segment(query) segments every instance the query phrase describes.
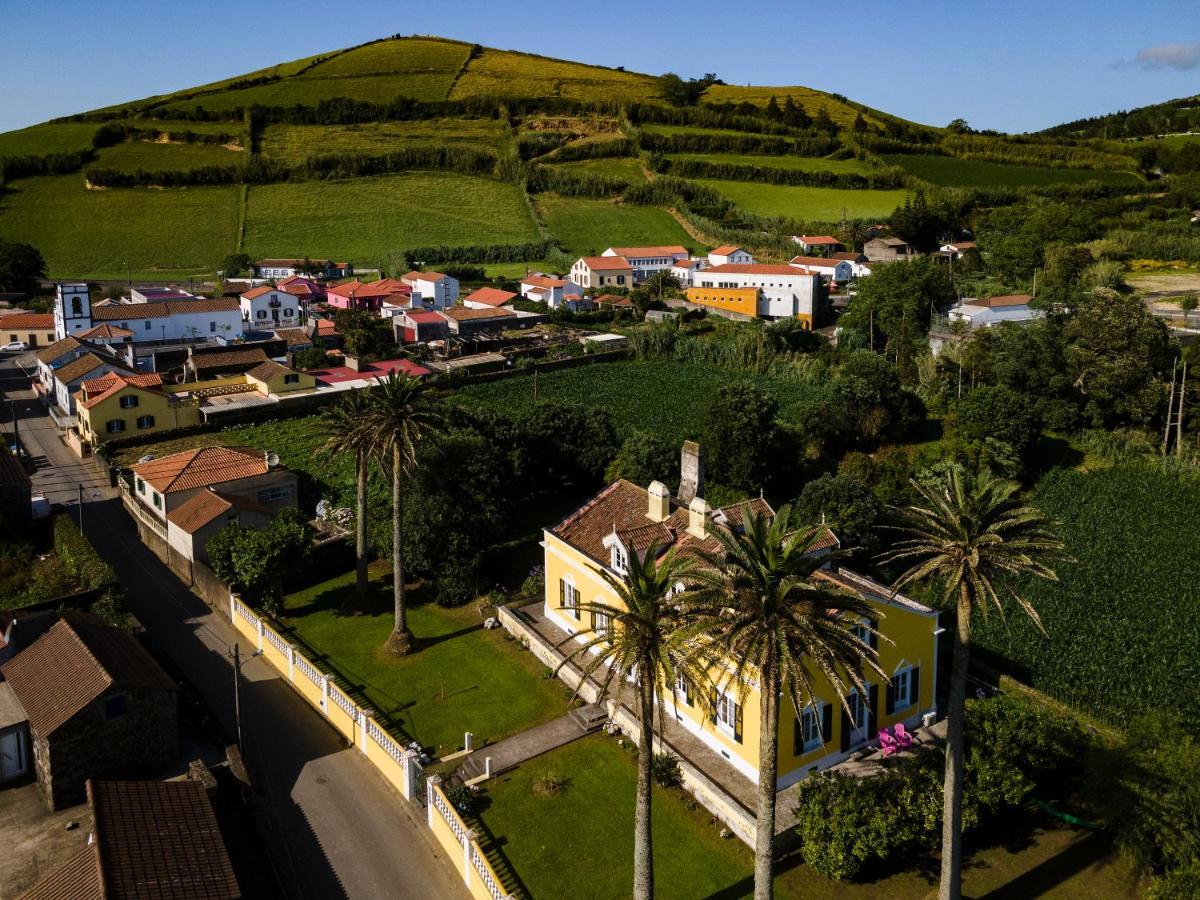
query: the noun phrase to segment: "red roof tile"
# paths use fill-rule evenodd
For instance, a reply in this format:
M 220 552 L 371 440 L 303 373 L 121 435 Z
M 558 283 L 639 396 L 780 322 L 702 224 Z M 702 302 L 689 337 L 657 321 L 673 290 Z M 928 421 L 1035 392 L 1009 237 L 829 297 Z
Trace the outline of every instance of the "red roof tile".
M 229 510 L 235 508 L 270 514 L 270 508 L 251 499 L 230 493 L 217 491 L 211 487 L 207 490 L 195 494 L 178 507 L 167 514 L 167 520 L 186 533 L 192 534 Z
M 605 257 L 601 256 L 599 257 L 581 257 L 582 261 L 588 268 L 599 271 L 613 271 L 630 270 L 631 266 L 626 258 L 618 256 Z
M 15 313 L 0 317 L 0 329 L 17 329 L 50 330 L 54 329 L 54 314 L 30 313 Z
M 131 471 L 163 494 L 224 483 L 263 474 L 269 471 L 264 452 L 248 447 L 207 447 L 185 451 L 134 465 Z
M 490 287 L 482 287 L 465 297 L 463 303 L 471 302 L 484 304 L 493 307 L 499 307 L 516 299 L 519 295 L 511 292 Z
M 634 258 L 659 257 L 681 255 L 687 256 L 688 251 L 684 247 L 677 245 L 664 246 L 626 247 L 610 247 L 617 257 Z

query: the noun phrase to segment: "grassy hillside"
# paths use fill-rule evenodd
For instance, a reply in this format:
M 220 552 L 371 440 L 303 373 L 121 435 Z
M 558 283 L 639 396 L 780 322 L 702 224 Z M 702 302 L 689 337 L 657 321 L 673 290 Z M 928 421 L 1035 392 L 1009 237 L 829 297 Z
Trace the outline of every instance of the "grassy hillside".
M 851 219 L 876 219 L 885 217 L 902 204 L 910 192 L 903 190 L 856 190 L 833 188 L 780 186 L 762 183 L 704 179 L 700 182 L 711 187 L 734 202 L 738 207 L 762 216 L 791 218 L 799 220 L 830 223 L 839 221 L 844 217 Z
M 537 208 L 545 225 L 573 255 L 597 254 L 611 246 L 672 245 L 695 246 L 696 242 L 667 211 L 653 207 L 619 204 L 603 200 L 567 198 L 545 195 L 538 198 Z
M 1136 184 L 1140 180 L 1132 173 L 1107 170 L 1075 169 L 1010 165 L 977 160 L 931 155 L 897 154 L 882 157 L 888 162 L 931 184 L 954 187 L 1029 186 L 1045 186 L 1053 184 L 1073 184 L 1097 181 L 1107 184 Z

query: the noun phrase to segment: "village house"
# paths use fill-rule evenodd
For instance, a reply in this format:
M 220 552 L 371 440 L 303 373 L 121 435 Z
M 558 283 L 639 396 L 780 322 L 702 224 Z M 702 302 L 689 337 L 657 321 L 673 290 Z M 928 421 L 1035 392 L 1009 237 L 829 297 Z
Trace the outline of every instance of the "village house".
M 688 253 L 686 248 L 676 245 L 663 246 L 631 247 L 610 247 L 600 254 L 604 257 L 617 257 L 627 261 L 632 270 L 634 283 L 638 284 L 655 273 L 668 270 L 678 261 L 687 259 Z
M 853 266 L 849 261 L 822 257 L 796 256 L 789 260 L 790 265 L 805 269 L 820 275 L 828 282 L 843 284 L 850 281 L 854 276 Z
M 119 356 L 109 347 L 84 341 L 73 337 L 66 337 L 37 352 L 37 375 L 35 389 L 45 402 L 67 417 L 76 413 L 76 394 L 83 382 L 116 372 L 135 374 L 126 357 Z
M 348 277 L 353 274 L 353 266 L 346 262 L 334 262 L 324 259 L 264 259 L 254 263 L 253 270 L 255 277 L 270 280 L 285 279 L 293 276 L 311 274 L 318 278 L 329 280 Z
M 385 287 L 378 287 L 355 280 L 331 286 L 326 288 L 325 305 L 339 309 L 363 311 L 378 314 L 381 310 L 384 302 L 398 292 Z
M 27 718 L 26 742 L 44 803 L 53 811 L 83 802 L 87 779 L 158 773 L 173 762 L 178 751 L 178 732 L 176 686 L 130 632 L 109 625 L 91 614 L 66 613 L 40 637 L 0 667 L 0 674 Z
M 113 372 L 82 383 L 77 400 L 77 418 L 72 446 L 82 456 L 87 456 L 96 447 L 114 438 L 150 434 L 199 424 L 200 416 L 195 404 L 183 402 L 177 397 L 164 391 L 161 376 L 156 373 L 133 374 L 121 372 Z
M 572 639 L 582 642 L 615 626 L 606 617 L 582 611 L 582 604 L 599 603 L 621 608 L 620 598 L 600 572 L 620 581 L 627 574 L 633 553 L 643 557 L 652 547 L 659 556 L 671 550 L 684 556 L 721 548 L 712 533 L 719 528 L 740 529 L 745 512 L 742 504 L 713 508 L 703 498 L 703 468 L 696 445 L 685 444 L 679 497 L 657 481 L 645 487 L 623 480 L 611 484 L 557 524 L 544 530 L 545 597 L 540 612 L 552 630 L 556 646 Z M 865 577 L 829 564 L 818 576 L 830 585 L 859 595 L 878 614 L 862 621 L 860 637 L 877 649 L 886 680 L 868 675 L 866 692 L 849 691 L 849 713 L 843 708 L 832 686 L 818 674 L 814 700 L 797 714 L 790 703 L 780 704 L 778 771 L 767 774 L 782 790 L 812 772 L 833 766 L 875 739 L 880 729 L 900 722 L 913 729 L 936 710 L 937 637 L 940 632 L 938 612 Z M 724 671 L 716 671 L 715 714 L 705 714 L 694 693 L 701 688 L 684 680 L 663 687 L 671 699 L 660 712 L 711 750 L 711 759 L 756 784 L 760 778 L 759 763 L 760 690 L 757 682 L 730 683 Z M 821 554 L 839 546 L 836 538 L 827 528 L 816 526 L 811 552 Z M 754 514 L 773 516 L 770 504 L 758 497 L 747 504 Z M 875 628 L 887 639 L 879 641 Z
M 273 330 L 277 328 L 298 326 L 300 322 L 300 307 L 297 298 L 290 293 L 263 284 L 240 295 L 240 305 L 243 323 L 251 330 Z
M 836 260 L 849 262 L 851 266 L 852 274 L 855 278 L 869 276 L 871 272 L 869 261 L 865 255 L 859 252 L 847 251 L 840 251 L 832 254 L 831 258 Z
M 695 286 L 688 289 L 686 295 L 689 302 L 738 318 L 761 319 L 798 318 L 810 329 L 820 327 L 825 317 L 827 293 L 820 276 L 790 265 L 746 264 L 722 264 L 713 266 L 698 274 Z
M 722 245 L 711 250 L 707 256 L 707 262 L 709 267 L 732 264 L 737 265 L 750 265 L 754 263 L 754 258 L 748 251 L 733 245 Z
M 515 293 L 490 287 L 481 287 L 465 297 L 462 302 L 464 307 L 474 309 L 491 309 L 508 306 L 519 296 Z
M 443 310 L 455 304 L 459 297 L 459 283 L 457 279 L 442 273 L 410 271 L 399 280 L 414 291 L 413 304 L 420 303 L 425 309 Z
M 46 346 L 54 342 L 55 336 L 54 316 L 50 313 L 19 312 L 0 316 L 0 343 L 12 343 L 19 342 L 25 344 L 28 349 L 35 349 Z
M 546 303 L 551 309 L 557 309 L 562 302 L 564 289 L 569 282 L 538 272 L 528 272 L 519 285 L 521 296 L 526 299 L 533 300 Z
M 228 492 L 210 486 L 190 497 L 167 515 L 167 539 L 169 546 L 188 561 L 208 563 L 207 545 L 210 538 L 227 525 L 234 523 L 250 528 L 261 529 L 269 525 L 274 515 L 272 508 L 250 497 Z
M 863 251 L 870 262 L 888 262 L 912 258 L 917 255 L 915 250 L 906 242 L 899 238 L 893 237 L 875 237 L 865 242 Z
M 26 895 L 26 900 L 83 900 L 90 897 L 111 900 L 141 900 L 145 898 L 195 898 L 205 900 L 236 900 L 242 896 L 205 783 L 192 778 L 172 781 L 88 781 L 85 793 L 93 825 L 85 848 L 46 877 Z
M 811 236 L 803 235 L 793 236 L 792 240 L 807 254 L 816 253 L 825 257 L 843 249 L 843 243 L 831 235 L 821 235 Z
M 584 289 L 621 288 L 632 288 L 634 283 L 633 271 L 628 261 L 620 256 L 600 256 L 598 257 L 581 257 L 572 265 L 570 280 Z
M 195 340 L 232 339 L 243 334 L 242 308 L 239 301 L 232 298 L 209 299 L 185 295 L 185 299 L 178 299 L 148 302 L 110 303 L 92 305 L 88 284 L 58 284 L 54 309 L 55 335 L 58 340 L 68 336 L 78 337 L 98 325 L 112 325 L 131 333 L 127 339 L 132 342 L 159 342 Z
M 397 343 L 403 344 L 420 343 L 428 343 L 432 341 L 444 340 L 450 336 L 450 329 L 447 318 L 439 312 L 422 310 L 405 310 L 392 318 L 393 328 Z
M 706 267 L 707 259 L 693 259 L 689 258 L 676 261 L 668 270 L 669 274 L 677 280 L 683 289 L 694 285 L 696 275 Z
M 947 257 L 953 260 L 960 260 L 967 251 L 977 250 L 977 244 L 973 241 L 957 241 L 942 244 L 939 249 L 940 255 Z
M 312 279 L 299 275 L 295 275 L 277 281 L 276 288 L 294 296 L 300 302 L 301 308 L 305 308 L 312 303 L 323 302 L 325 298 L 325 288 Z
M 1044 316 L 1044 311 L 1029 306 L 1033 299 L 1031 295 L 1019 294 L 978 298 L 965 298 L 947 312 L 948 319 L 952 322 L 964 322 L 972 328 L 989 327 L 1005 322 L 1023 324 Z

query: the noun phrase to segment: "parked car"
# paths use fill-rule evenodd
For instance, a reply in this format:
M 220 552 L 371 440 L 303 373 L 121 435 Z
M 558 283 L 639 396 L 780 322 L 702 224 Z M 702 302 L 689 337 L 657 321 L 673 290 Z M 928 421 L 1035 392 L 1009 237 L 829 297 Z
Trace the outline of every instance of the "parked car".
M 28 349 L 27 343 L 20 341 L 13 341 L 0 346 L 0 351 L 9 352 L 20 352 Z

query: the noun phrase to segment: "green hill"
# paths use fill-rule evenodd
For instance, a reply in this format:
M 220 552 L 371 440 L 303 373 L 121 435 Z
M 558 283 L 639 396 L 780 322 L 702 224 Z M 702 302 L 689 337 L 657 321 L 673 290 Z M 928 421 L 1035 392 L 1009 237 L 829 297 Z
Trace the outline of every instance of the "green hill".
M 564 271 L 574 256 L 621 244 L 739 242 L 777 259 L 789 253 L 788 234 L 849 219 L 878 219 L 923 184 L 1011 187 L 1114 179 L 1136 163 L 1120 152 L 1060 151 L 1054 142 L 1023 138 L 1018 150 L 1003 137 L 962 136 L 910 122 L 836 95 L 804 87 L 748 87 L 693 81 L 686 101 L 667 102 L 668 90 L 657 76 L 425 36 L 395 37 L 288 62 L 217 82 L 80 114 L 0 135 L 0 237 L 32 243 L 44 252 L 54 277 L 175 279 L 212 274 L 227 255 L 336 257 L 393 270 L 409 260 L 490 265 L 509 274 L 529 264 Z

